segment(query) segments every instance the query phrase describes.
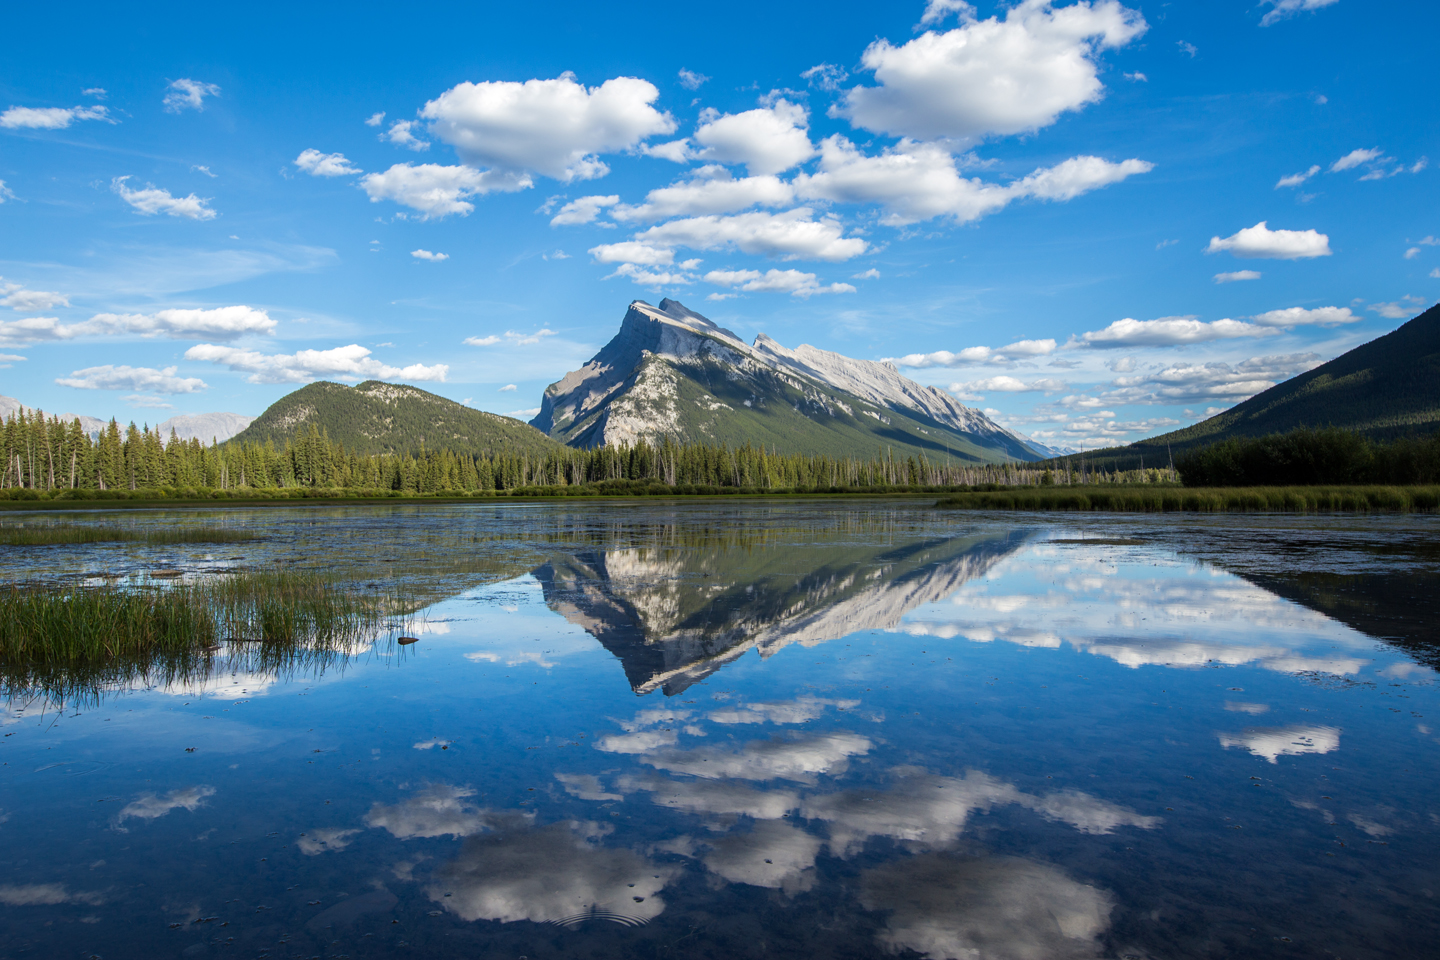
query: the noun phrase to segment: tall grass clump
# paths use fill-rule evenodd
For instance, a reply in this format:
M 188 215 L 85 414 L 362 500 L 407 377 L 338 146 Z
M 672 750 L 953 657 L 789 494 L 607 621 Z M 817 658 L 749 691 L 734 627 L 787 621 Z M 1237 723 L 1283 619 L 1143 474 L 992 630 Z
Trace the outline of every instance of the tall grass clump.
M 24 525 L 17 524 L 0 526 L 0 546 L 35 546 L 85 544 L 111 542 L 141 542 L 153 544 L 212 543 L 227 543 L 244 542 L 259 539 L 259 535 L 251 531 L 222 526 L 164 527 L 153 529 L 140 529 L 127 527 L 57 523 L 39 523 Z
M 1016 488 L 1004 491 L 962 493 L 939 500 L 937 506 L 945 508 L 999 510 L 1136 512 L 1277 512 L 1302 513 L 1351 512 L 1434 512 L 1440 508 L 1440 486 L 1254 487 L 1194 488 L 1152 487 L 1123 485 L 1112 487 L 1052 488 Z
M 377 637 L 414 608 L 397 590 L 362 590 L 317 570 L 244 574 L 194 583 L 54 586 L 15 583 L 0 588 L 0 672 L 45 665 L 60 666 L 102 663 L 119 658 L 196 655 L 221 642 L 228 641 L 328 650 L 351 649 Z

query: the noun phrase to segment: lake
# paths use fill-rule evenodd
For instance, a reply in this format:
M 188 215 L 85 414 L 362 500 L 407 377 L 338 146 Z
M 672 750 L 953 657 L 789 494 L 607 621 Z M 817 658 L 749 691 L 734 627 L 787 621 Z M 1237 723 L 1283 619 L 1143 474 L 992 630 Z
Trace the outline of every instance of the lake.
M 249 644 L 225 644 L 197 669 L 67 689 L 63 705 L 40 690 L 7 689 L 0 721 L 0 957 L 870 958 L 1413 957 L 1432 954 L 1440 917 L 1440 726 L 1436 516 L 1350 518 L 974 515 L 902 500 L 683 501 L 97 511 L 64 515 L 81 523 L 236 525 L 262 535 L 253 543 L 9 548 L 0 557 L 0 579 L 208 575 L 239 569 L 320 566 L 369 582 L 402 581 L 426 602 L 403 630 L 335 656 L 268 661 Z

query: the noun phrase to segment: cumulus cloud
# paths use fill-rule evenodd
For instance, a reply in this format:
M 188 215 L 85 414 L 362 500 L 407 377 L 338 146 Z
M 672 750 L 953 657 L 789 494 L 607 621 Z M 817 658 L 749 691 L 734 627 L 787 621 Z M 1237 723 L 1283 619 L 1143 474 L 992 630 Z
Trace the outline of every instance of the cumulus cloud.
M 194 393 L 207 388 L 207 384 L 199 378 L 184 378 L 176 376 L 178 368 L 174 366 L 160 369 L 119 365 L 103 365 L 73 371 L 70 377 L 55 379 L 57 384 L 80 389 L 95 389 L 141 391 L 167 394 Z
M 1316 174 L 1320 172 L 1321 167 L 1318 165 L 1312 165 L 1308 170 L 1298 173 L 1282 177 L 1275 185 L 1275 189 L 1290 187 L 1296 187 L 1301 185 Z
M 702 858 L 707 869 L 730 882 L 781 890 L 792 895 L 809 889 L 814 885 L 815 875 L 813 869 L 816 857 L 823 844 L 818 837 L 788 824 L 771 820 L 756 822 L 747 833 L 730 833 L 710 842 L 711 850 Z
M 1268 229 L 1266 221 L 1261 221 L 1253 227 L 1242 229 L 1228 238 L 1212 237 L 1209 245 L 1204 252 L 1210 254 L 1227 251 L 1237 258 L 1304 259 L 1331 255 L 1328 236 L 1313 229 L 1302 231 Z
M 1069 385 L 1065 382 L 1057 379 L 1047 378 L 1026 382 L 1014 377 L 1002 375 L 980 380 L 950 384 L 949 390 L 958 395 L 963 394 L 969 396 L 984 392 L 1000 392 L 1009 393 L 1036 392 L 1055 393 L 1067 389 Z
M 363 122 L 368 126 L 375 127 L 380 126 L 386 116 L 386 112 L 380 111 L 373 114 Z
M 1250 728 L 1238 734 L 1219 734 L 1219 742 L 1223 748 L 1243 748 L 1273 764 L 1277 764 L 1279 756 L 1295 756 L 1309 754 L 1325 754 L 1339 749 L 1341 729 L 1335 727 L 1323 726 L 1292 725 L 1285 727 Z
M 1263 326 L 1287 328 L 1304 325 L 1335 326 L 1359 321 L 1361 317 L 1355 314 L 1348 308 L 1324 307 L 1311 309 L 1294 307 L 1269 311 L 1248 318 Z
M 117 123 L 109 114 L 106 106 L 79 106 L 68 108 L 33 108 L 12 106 L 0 114 L 0 128 L 11 129 L 65 129 L 76 121 L 97 120 L 112 123 Z
M 822 293 L 833 293 L 856 292 L 856 287 L 846 283 L 832 283 L 827 286 L 819 282 L 815 274 L 802 272 L 794 269 L 784 270 L 770 269 L 764 273 L 754 270 L 709 271 L 703 278 L 708 283 L 749 292 L 784 292 L 803 298 Z
M 297 840 L 297 846 L 306 856 L 314 856 L 327 852 L 337 852 L 343 850 L 352 842 L 352 838 L 363 831 L 356 829 L 345 829 L 329 828 L 327 829 L 315 829 L 308 831 Z
M 973 21 L 975 14 L 975 8 L 965 0 L 928 0 L 926 7 L 917 28 L 941 22 L 953 14 L 959 16 L 961 20 Z
M 599 154 L 633 149 L 650 136 L 674 132 L 675 120 L 651 106 L 660 93 L 651 82 L 631 77 L 617 77 L 589 89 L 568 72 L 557 79 L 504 82 L 461 83 L 426 104 L 421 113 L 437 138 L 452 145 L 467 164 L 517 172 L 537 172 L 564 182 L 597 178 L 610 169 L 597 158 Z
M 394 380 L 444 381 L 448 373 L 448 364 L 427 365 L 415 364 L 403 367 L 390 366 L 371 358 L 371 350 L 355 344 L 324 350 L 302 350 L 290 355 L 268 355 L 255 351 L 206 343 L 191 347 L 184 355 L 187 360 L 209 362 L 224 366 L 233 371 L 248 373 L 247 381 L 253 383 L 304 383 L 327 377 L 349 380 L 375 379 Z
M 587 251 L 600 263 L 618 263 L 651 266 L 668 265 L 674 261 L 674 250 L 667 248 L 637 241 L 623 241 L 618 243 L 601 245 Z
M 804 107 L 780 98 L 769 106 L 734 114 L 725 114 L 701 123 L 693 137 L 700 147 L 695 155 L 700 158 L 745 165 L 751 175 L 778 174 L 810 158 L 816 151 L 808 136 L 808 114 Z
M 1261 26 L 1269 26 L 1281 20 L 1297 15 L 1302 12 L 1317 10 L 1334 4 L 1339 0 L 1262 0 L 1262 3 L 1271 5 L 1272 9 L 1265 14 L 1261 21 Z
M 1140 346 L 1172 346 L 1208 342 L 1216 340 L 1269 335 L 1274 331 L 1262 325 L 1252 324 L 1227 318 L 1211 322 L 1200 321 L 1191 317 L 1167 317 L 1154 320 L 1143 321 L 1127 318 L 1113 322 L 1103 330 L 1084 333 L 1080 339 L 1086 345 L 1103 348 L 1114 348 Z
M 437 783 L 394 805 L 375 803 L 363 819 L 367 827 L 385 829 L 398 839 L 429 838 L 448 836 L 459 838 L 478 833 L 490 827 L 495 820 L 490 811 L 482 810 L 466 801 L 477 792 L 471 788 Z
M 148 184 L 143 189 L 132 190 L 124 182 L 132 178 L 127 175 L 112 179 L 112 189 L 137 212 L 146 216 L 160 213 L 201 221 L 213 219 L 218 214 L 208 206 L 209 198 L 198 198 L 193 192 L 185 197 L 175 197 L 167 190 Z
M 1056 10 L 1048 0 L 1025 0 L 1008 10 L 1003 21 L 995 17 L 979 22 L 969 14 L 958 28 L 942 33 L 930 31 L 898 47 L 881 38 L 864 50 L 861 64 L 875 75 L 878 86 L 851 88 L 830 112 L 870 131 L 925 140 L 939 139 L 976 140 L 989 135 L 1020 133 L 1053 124 L 1061 114 L 1100 100 L 1104 88 L 1096 73 L 1101 50 L 1124 46 L 1148 29 L 1142 16 L 1112 0 L 1078 2 Z
M 418 122 L 406 120 L 393 122 L 382 138 L 393 144 L 418 152 L 428 150 L 431 145 L 428 141 L 421 140 L 413 134 L 413 130 L 419 126 Z
M 1387 319 L 1407 319 L 1419 312 L 1419 310 L 1427 301 L 1421 298 L 1410 296 L 1406 296 L 1394 302 L 1371 304 L 1368 309 Z
M 554 336 L 557 334 L 548 328 L 543 328 L 532 332 L 520 332 L 508 330 L 501 336 L 492 335 L 481 337 L 467 337 L 463 342 L 468 345 L 475 346 L 490 346 L 504 342 L 513 345 L 521 346 L 541 343 L 546 338 Z
M 30 884 L 28 885 L 0 885 L 0 904 L 8 906 L 55 905 L 69 903 L 81 903 L 89 905 L 99 905 L 105 901 L 100 894 L 92 892 L 71 892 L 63 884 Z
M 1214 277 L 1214 283 L 1220 284 L 1261 279 L 1262 275 L 1260 272 L 1251 270 L 1242 270 L 1238 271 L 1217 273 Z
M 640 285 L 655 288 L 678 285 L 687 285 L 693 283 L 695 279 L 693 275 L 684 271 L 683 264 L 680 270 L 658 269 L 651 269 L 631 263 L 621 263 L 614 272 L 602 279 L 612 279 L 616 277 L 626 277 Z
M 295 166 L 303 171 L 315 176 L 329 177 L 356 175 L 364 172 L 353 166 L 342 153 L 326 154 L 314 149 L 305 149 L 294 161 Z
M 832 135 L 821 142 L 818 172 L 796 176 L 794 189 L 801 198 L 856 203 L 879 203 L 888 211 L 882 221 L 896 227 L 940 216 L 952 217 L 959 223 L 970 222 L 1002 208 L 1015 200 L 1029 197 L 1062 202 L 1154 168 L 1150 163 L 1135 158 L 1116 163 L 1092 156 L 1074 157 L 1050 168 L 1041 168 L 1007 186 L 961 176 L 956 159 L 943 145 L 905 140 L 875 156 L 866 156 L 842 135 Z
M 394 165 L 382 173 L 371 173 L 364 176 L 359 183 L 373 202 L 389 199 L 421 212 L 424 219 L 440 218 L 452 214 L 468 215 L 474 208 L 467 198 L 494 192 L 514 192 L 531 187 L 533 183 L 528 175 L 504 171 L 481 171 L 465 165 L 447 166 L 436 164 L 411 165 L 407 163 Z
M 691 179 L 649 191 L 643 204 L 616 206 L 611 215 L 618 221 L 652 221 L 677 217 L 729 213 L 755 206 L 783 206 L 793 201 L 796 192 L 791 184 L 774 176 L 754 176 L 736 179 L 722 166 L 710 165 L 699 169 Z
M 736 752 L 717 747 L 685 751 L 659 750 L 642 754 L 643 761 L 659 769 L 708 779 L 729 778 L 757 781 L 781 779 L 810 783 L 820 774 L 837 775 L 847 767 L 849 757 L 868 753 L 873 745 L 869 739 L 850 733 L 837 733 L 825 736 L 784 740 L 751 741 Z
M 195 339 L 214 338 L 232 340 L 248 334 L 272 334 L 277 323 L 264 311 L 241 305 L 210 309 L 166 309 L 153 314 L 98 314 L 87 321 L 74 324 L 63 324 L 56 318 L 40 317 L 8 322 L 0 320 L 0 345 L 15 345 L 38 342 L 71 340 L 76 338 L 128 334 L 146 337 L 164 336 L 174 339 Z
M 216 84 L 202 82 L 187 78 L 182 78 L 171 82 L 163 99 L 164 109 L 169 112 L 178 113 L 186 109 L 203 110 L 204 99 L 208 96 L 219 96 L 221 88 Z
M 597 195 L 579 198 L 564 205 L 550 221 L 551 226 L 587 224 L 593 222 L 603 209 L 614 206 L 619 203 L 619 195 L 601 196 Z
M 634 238 L 640 245 L 654 249 L 685 247 L 702 250 L 737 249 L 745 253 L 786 260 L 807 259 L 842 261 L 862 254 L 869 248 L 865 240 L 844 236 L 844 228 L 838 218 L 828 216 L 814 220 L 812 208 L 801 207 L 779 213 L 753 212 L 729 216 L 705 216 L 679 219 L 660 224 L 636 234 Z
M 878 269 L 872 268 L 865 271 L 852 275 L 851 279 L 857 279 L 861 280 L 868 279 L 879 279 L 881 275 Z
M 682 86 L 692 91 L 697 89 L 711 78 L 685 68 L 681 68 L 677 75 Z
M 580 799 L 599 802 L 624 800 L 624 795 L 606 791 L 598 777 L 588 774 L 574 774 L 556 773 L 555 777 L 569 794 Z
M 1004 347 L 994 349 L 982 346 L 965 348 L 957 352 L 941 351 L 905 355 L 898 358 L 889 358 L 884 361 L 898 366 L 919 369 L 936 367 L 953 368 L 986 364 L 1006 364 L 1018 359 L 1036 358 L 1052 354 L 1057 349 L 1057 341 L 1047 338 L 1036 340 L 1021 340 Z
M 788 701 L 771 702 L 739 703 L 710 712 L 707 716 L 710 721 L 725 724 L 755 724 L 762 723 L 793 724 L 807 722 L 819 718 L 829 706 L 843 710 L 859 706 L 860 700 L 832 700 L 807 696 Z
M 1234 365 L 1218 361 L 1202 363 L 1173 363 L 1153 372 L 1130 377 L 1120 377 L 1111 382 L 1113 389 L 1104 392 L 1102 401 L 1120 404 L 1171 404 L 1239 401 L 1268 389 L 1281 381 L 1314 368 L 1322 362 L 1318 354 L 1309 352 L 1251 358 Z
M 1377 148 L 1362 148 L 1354 150 L 1335 161 L 1329 168 L 1329 172 L 1334 173 L 1346 171 L 1375 161 L 1383 158 L 1383 151 Z
M 143 794 L 120 811 L 114 820 L 117 824 L 131 818 L 144 819 L 158 819 L 177 809 L 193 812 L 203 805 L 205 799 L 217 793 L 213 787 L 201 785 L 189 788 L 173 790 L 163 796 L 150 793 Z
M 1056 866 L 1008 856 L 980 858 L 928 853 L 887 863 L 862 874 L 860 902 L 866 909 L 886 913 L 885 925 L 878 938 L 891 953 L 910 951 L 929 957 L 1061 958 L 1072 960 L 1105 955 L 1099 938 L 1108 929 L 1115 900 L 1109 893 L 1071 879 Z
M 800 76 L 814 86 L 826 91 L 835 92 L 840 90 L 840 84 L 847 80 L 849 75 L 845 69 L 839 66 L 826 63 L 821 63 L 802 72 Z
M 436 262 L 445 260 L 449 258 L 448 254 L 429 251 L 422 248 L 411 251 L 411 256 L 416 259 Z
M 760 790 L 729 780 L 695 780 L 679 781 L 657 776 L 653 777 L 625 777 L 620 780 L 616 787 L 629 792 L 650 792 L 654 804 L 689 813 L 720 816 L 743 815 L 759 820 L 777 820 L 802 806 L 799 795 L 792 791 L 776 788 Z
M 45 310 L 58 306 L 70 306 L 68 298 L 60 293 L 26 289 L 22 284 L 6 283 L 0 285 L 0 306 L 5 306 L 19 312 L 27 312 Z

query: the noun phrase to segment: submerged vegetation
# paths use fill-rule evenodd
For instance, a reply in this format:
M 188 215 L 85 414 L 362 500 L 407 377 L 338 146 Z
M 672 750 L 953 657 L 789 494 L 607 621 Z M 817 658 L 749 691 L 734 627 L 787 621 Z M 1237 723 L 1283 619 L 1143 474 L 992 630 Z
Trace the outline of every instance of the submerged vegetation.
M 216 526 L 175 526 L 145 529 L 104 525 L 91 525 L 52 523 L 34 523 L 30 524 L 0 525 L 0 546 L 34 546 L 83 544 L 117 542 L 139 542 L 153 544 L 210 543 L 232 543 L 258 540 L 258 534 L 247 530 Z
M 1260 437 L 1236 437 L 1184 453 L 1176 458 L 1176 469 L 1187 487 L 1285 486 L 1360 484 L 1410 485 L 1440 483 L 1440 433 L 1427 438 L 1402 438 L 1380 443 L 1353 431 L 1337 428 L 1317 429 L 1304 428 Z
M 1326 487 L 1319 486 L 1200 488 L 1115 486 L 1075 488 L 1027 488 L 959 493 L 939 501 L 938 506 L 952 508 L 1002 510 L 1144 512 L 1284 512 L 1307 513 L 1332 512 L 1434 512 L 1440 508 L 1440 486 L 1360 486 Z

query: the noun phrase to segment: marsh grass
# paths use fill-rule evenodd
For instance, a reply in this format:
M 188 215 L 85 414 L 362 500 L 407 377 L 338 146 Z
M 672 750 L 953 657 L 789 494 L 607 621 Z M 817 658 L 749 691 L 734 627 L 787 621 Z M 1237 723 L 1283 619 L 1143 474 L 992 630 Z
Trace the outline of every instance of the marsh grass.
M 244 542 L 259 539 L 259 535 L 251 531 L 222 526 L 164 527 L 156 529 L 142 529 L 130 527 L 53 523 L 41 523 L 30 525 L 0 525 L 0 546 L 34 546 L 123 542 L 141 542 L 154 544 L 209 543 L 227 543 Z
M 1440 507 L 1440 486 L 1386 486 L 1207 488 L 1179 488 L 1144 485 L 1125 485 L 1109 487 L 1031 487 L 997 491 L 961 493 L 938 500 L 937 506 L 947 508 L 989 510 L 1145 512 L 1272 512 L 1305 513 L 1436 512 Z

